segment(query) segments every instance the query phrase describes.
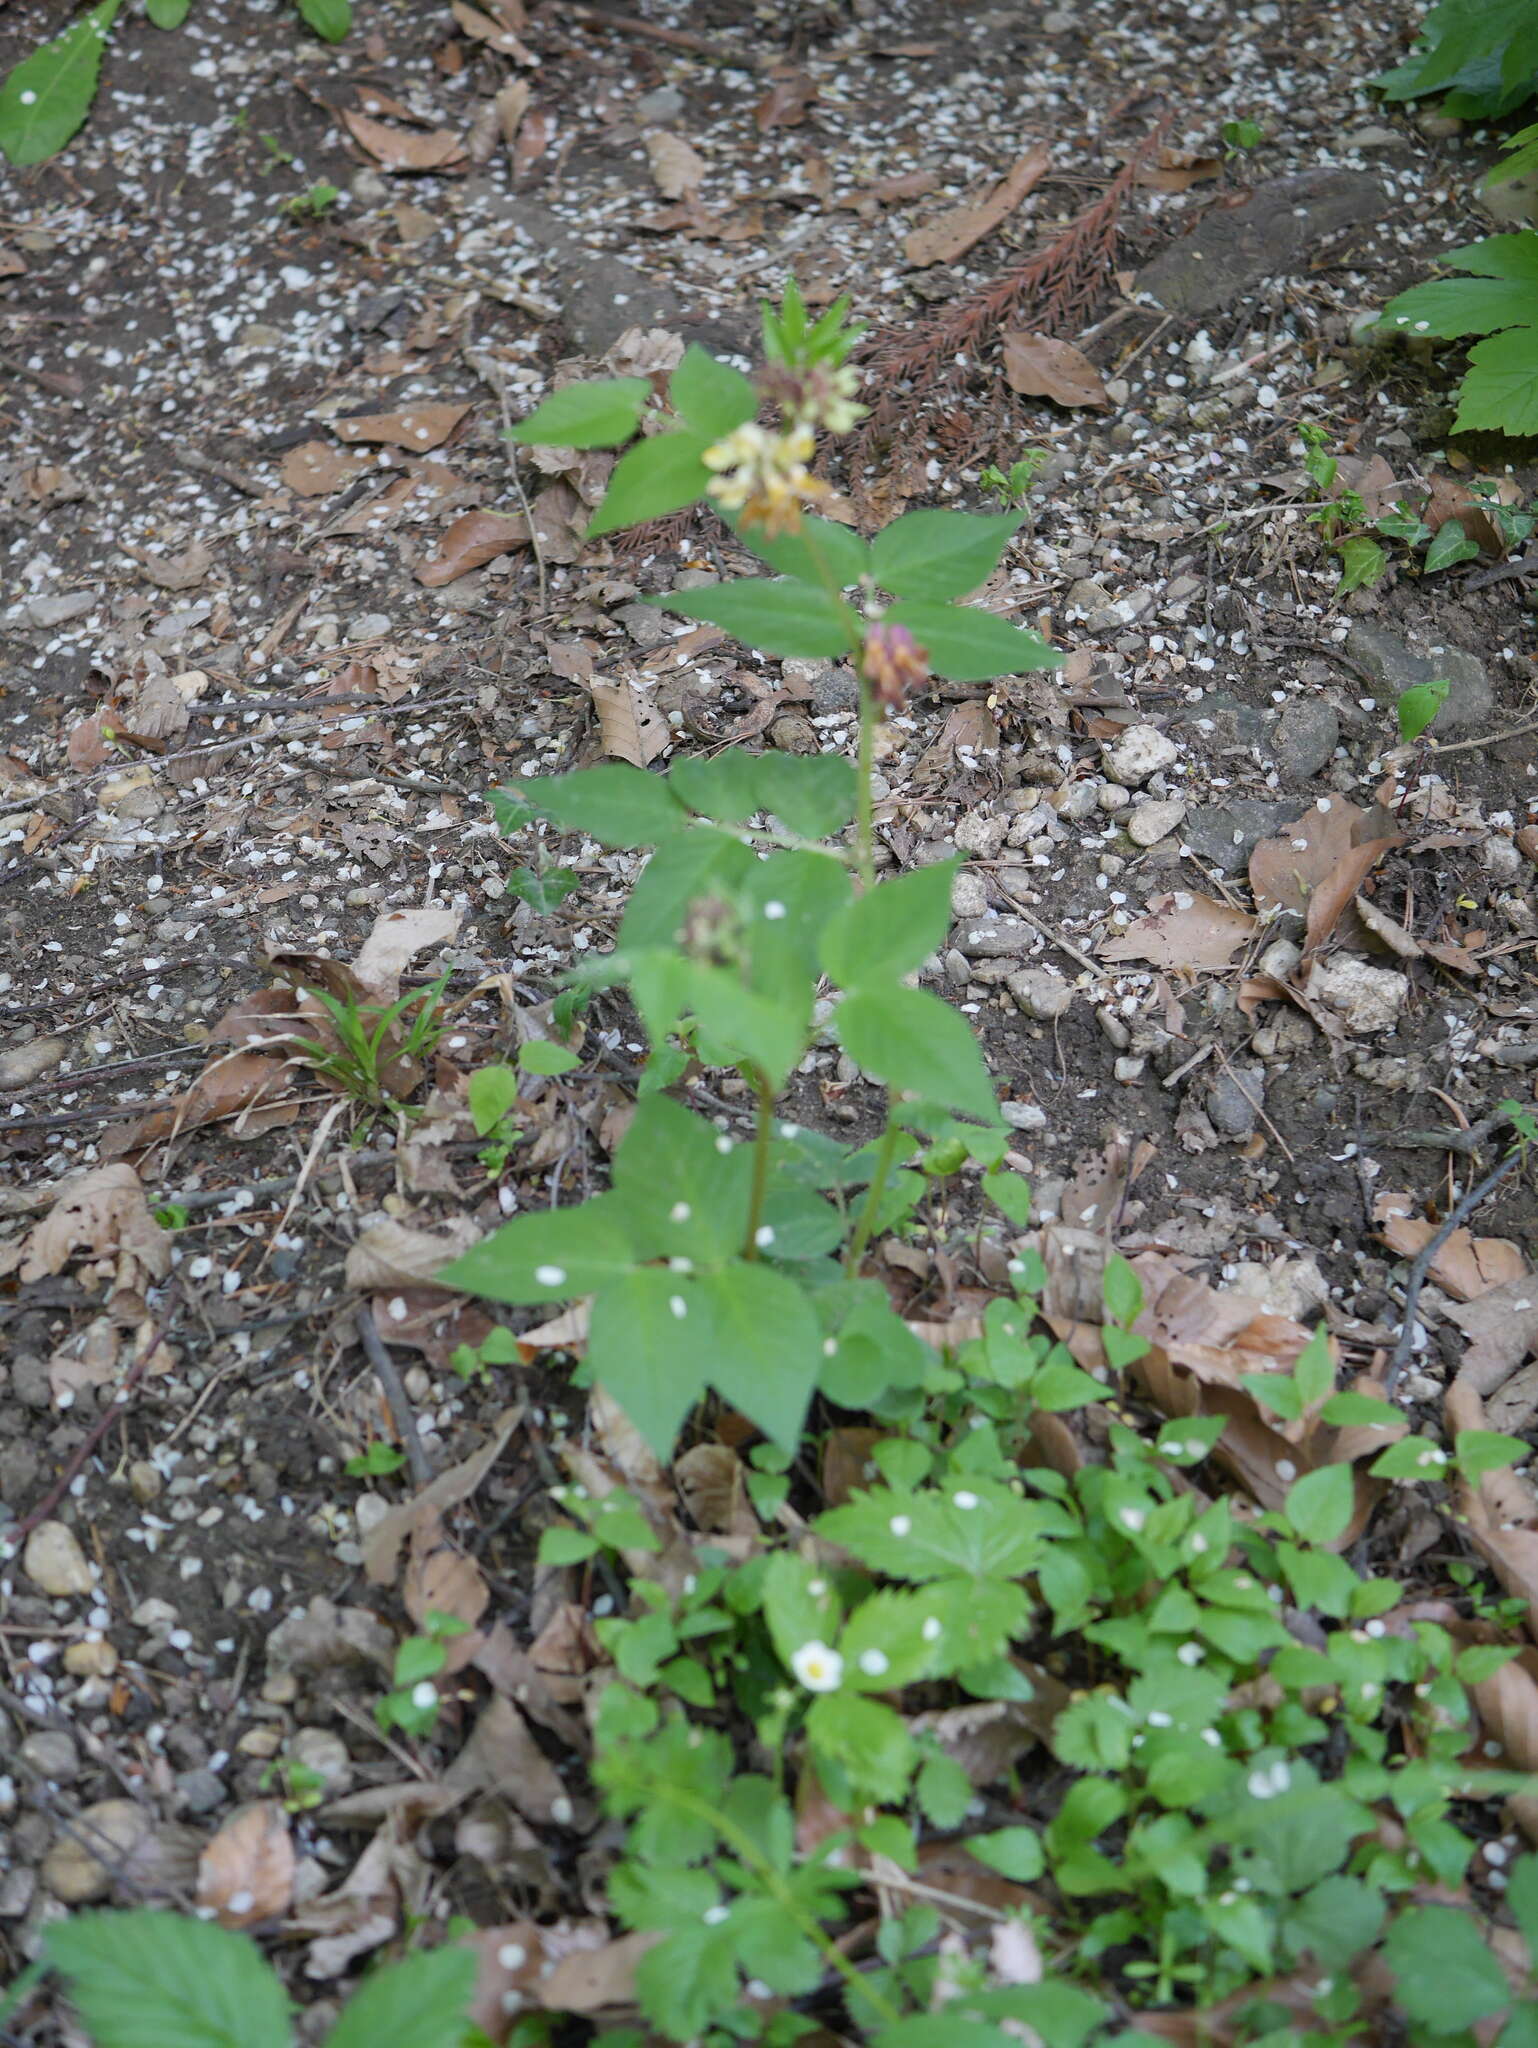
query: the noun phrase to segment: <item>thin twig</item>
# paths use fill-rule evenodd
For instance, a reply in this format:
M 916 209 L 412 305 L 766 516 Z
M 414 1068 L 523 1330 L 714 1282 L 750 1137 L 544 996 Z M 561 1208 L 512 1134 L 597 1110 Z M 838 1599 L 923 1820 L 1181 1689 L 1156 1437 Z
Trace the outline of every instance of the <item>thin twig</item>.
M 1459 753 L 1493 747 L 1508 741 L 1538 731 L 1538 718 L 1534 718 L 1506 731 L 1447 745 L 1440 745 L 1433 741 L 1429 743 L 1428 765 L 1434 765 L 1437 760 Z
M 562 0 L 562 11 L 583 24 L 679 49 L 726 68 L 754 71 L 762 68 L 763 60 L 754 54 L 726 46 L 693 32 L 662 26 L 653 21 L 610 12 L 606 9 L 569 0 Z
M 358 1309 L 355 1322 L 363 1348 L 383 1392 L 403 1448 L 413 1485 L 420 1490 L 432 1482 L 433 1469 L 422 1444 L 410 1403 L 400 1376 L 381 1338 L 370 1308 L 366 1304 Z
M 1001 892 L 1019 916 L 1068 957 L 1098 978 L 1103 978 L 1108 970 L 1044 921 L 1015 895 L 995 871 L 995 881 Z
M 1412 1261 L 1406 1284 L 1403 1314 L 1398 1340 L 1384 1377 L 1385 1394 L 1392 1395 L 1414 1348 L 1419 1297 L 1434 1260 L 1449 1238 L 1483 1202 L 1522 1162 L 1524 1149 L 1519 1144 L 1487 1176 L 1463 1195 Z

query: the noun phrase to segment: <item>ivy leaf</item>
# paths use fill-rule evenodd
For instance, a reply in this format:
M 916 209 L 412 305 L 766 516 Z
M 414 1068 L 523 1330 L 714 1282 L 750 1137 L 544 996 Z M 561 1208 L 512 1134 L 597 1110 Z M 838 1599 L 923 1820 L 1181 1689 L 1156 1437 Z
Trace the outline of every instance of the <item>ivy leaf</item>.
M 858 990 L 847 996 L 835 1011 L 834 1026 L 842 1047 L 861 1069 L 894 1089 L 990 1123 L 998 1119 L 994 1093 L 974 1033 L 964 1018 L 930 991 L 900 987 Z
M 622 445 L 633 437 L 652 389 L 648 378 L 626 377 L 570 384 L 551 394 L 525 419 L 508 431 L 508 438 L 523 444 L 565 446 L 581 449 L 608 448 Z
M 670 402 L 692 429 L 716 442 L 754 417 L 758 407 L 758 397 L 750 380 L 741 372 L 708 353 L 696 343 L 690 343 L 669 384 Z
M 710 475 L 701 458 L 711 438 L 691 431 L 659 434 L 628 449 L 616 465 L 603 500 L 588 527 L 587 538 L 593 538 L 633 523 L 648 521 L 688 507 L 703 493 Z
M 988 580 L 1008 544 L 1023 523 L 1022 515 L 974 515 L 941 509 L 908 512 L 882 529 L 871 543 L 871 570 L 878 584 L 900 597 L 940 601 L 967 595 Z
M 1337 597 L 1374 584 L 1381 579 L 1387 568 L 1387 554 L 1380 544 L 1364 535 L 1355 535 L 1343 539 L 1339 544 L 1342 572 L 1335 591 Z
M 133 1911 L 82 1914 L 47 1927 L 44 1948 L 49 1962 L 69 1980 L 71 1997 L 97 2048 L 290 2048 L 289 2002 L 280 1982 L 250 1938 L 210 1923 L 165 1912 Z
M 950 924 L 952 884 L 961 864 L 957 858 L 917 868 L 866 893 L 829 922 L 823 934 L 819 957 L 825 971 L 845 990 L 893 983 L 917 968 L 943 941 Z
M 71 25 L 60 35 L 39 47 L 12 69 L 0 87 L 0 149 L 16 167 L 39 163 L 59 152 L 84 122 L 96 93 L 104 45 L 122 0 L 103 0 Z
M 886 613 L 888 623 L 906 626 L 926 650 L 933 674 L 954 681 L 981 681 L 1060 666 L 1063 657 L 1035 633 L 1013 625 L 986 611 L 928 600 L 905 598 Z
M 336 43 L 344 39 L 352 25 L 351 0 L 295 0 L 295 5 L 304 22 L 326 41 Z
M 855 634 L 854 616 L 846 605 L 829 594 L 793 577 L 778 581 L 755 576 L 644 600 L 688 617 L 717 625 L 754 647 L 775 655 L 802 658 L 823 657 L 849 651 Z
M 1461 561 L 1476 559 L 1480 554 L 1480 548 L 1466 533 L 1461 521 L 1448 517 L 1433 536 L 1423 559 L 1423 571 L 1428 574 L 1437 573 Z

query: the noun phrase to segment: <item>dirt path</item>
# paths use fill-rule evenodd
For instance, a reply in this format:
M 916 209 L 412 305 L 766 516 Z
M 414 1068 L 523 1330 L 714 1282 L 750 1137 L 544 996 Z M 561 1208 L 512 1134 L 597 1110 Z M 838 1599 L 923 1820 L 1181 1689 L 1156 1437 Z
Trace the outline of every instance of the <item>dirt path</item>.
M 1448 474 L 1426 369 L 1355 345 L 1351 322 L 1478 231 L 1475 149 L 1376 108 L 1354 82 L 1401 47 L 1410 9 L 1251 5 L 654 4 L 698 49 L 605 30 L 557 4 L 531 10 L 526 64 L 457 30 L 448 7 L 361 0 L 357 32 L 332 51 L 269 10 L 208 0 L 176 36 L 124 25 L 90 126 L 56 162 L 7 179 L 0 220 L 2 872 L 0 1528 L 63 1518 L 80 1547 L 55 1570 L 0 1579 L 1 1822 L 0 1963 L 16 1965 L 57 1900 L 192 1894 L 197 1851 L 282 1758 L 303 1760 L 365 1825 L 396 1800 L 403 1770 L 368 1719 L 402 1616 L 364 1572 L 366 1537 L 405 1481 L 343 1477 L 343 1462 L 406 1427 L 435 1472 L 476 1450 L 515 1395 L 536 1420 L 477 1493 L 474 1553 L 515 1657 L 560 1601 L 532 1578 L 521 1510 L 549 1475 L 545 1438 L 582 1407 L 561 1373 L 466 1385 L 449 1362 L 489 1321 L 427 1289 L 424 1245 L 599 1182 L 636 1053 L 619 1016 L 598 1019 L 586 1082 L 532 1096 L 522 1145 L 489 1177 L 462 1106 L 465 1074 L 505 1054 L 576 954 L 607 944 L 624 897 L 625 864 L 587 848 L 568 902 L 544 915 L 504 886 L 528 853 L 497 837 L 486 788 L 598 757 L 615 694 L 683 751 L 741 733 L 798 752 L 852 745 L 852 680 L 825 664 L 765 663 L 634 603 L 720 557 L 703 524 L 607 552 L 578 546 L 597 471 L 513 463 L 501 434 L 570 358 L 652 368 L 678 337 L 750 347 L 754 299 L 794 270 L 817 303 L 848 290 L 893 350 L 930 343 L 940 381 L 901 402 L 885 470 L 843 479 L 878 517 L 907 500 L 983 504 L 980 470 L 1045 450 L 1025 530 L 987 596 L 1067 649 L 1062 676 L 923 700 L 885 733 L 883 837 L 898 863 L 966 851 L 952 942 L 932 971 L 983 1032 L 1042 1216 L 1083 1220 L 1086 1165 L 1122 1140 L 1148 1147 L 1116 1221 L 1122 1247 L 1158 1246 L 1337 1334 L 1363 1364 L 1396 1336 L 1398 1260 L 1376 1234 L 1386 1192 L 1425 1212 L 1498 1157 L 1466 1142 L 1534 1063 L 1531 733 L 1532 634 L 1521 583 L 1406 576 L 1336 601 L 1337 566 L 1308 520 L 1297 422 L 1316 421 L 1368 485 Z M 389 913 L 406 913 L 394 987 L 444 972 L 463 1008 L 416 1087 L 412 1135 L 243 1048 L 278 957 L 301 984 L 319 955 L 350 963 Z M 997 322 L 936 353 L 943 323 L 1096 206 L 1132 157 L 1102 254 L 1084 244 L 1054 333 L 1086 351 L 1105 402 L 1068 408 L 1005 388 Z M 445 1837 L 395 1893 L 492 1921 L 563 1896 L 565 1846 L 504 1812 L 504 1835 Z M 393 1929 L 337 1904 L 357 1838 L 302 1822 L 300 1898 L 309 1998 Z M 913 266 L 906 241 L 987 193 L 1038 142 L 1051 161 L 1028 195 L 950 262 Z M 68 1177 L 116 1161 L 167 1223 L 98 1200 L 72 1236 L 30 1237 Z M 794 1114 L 835 1127 L 865 1114 L 859 1079 L 828 1050 L 799 1077 Z M 1398 752 L 1395 695 L 1440 672 L 1456 683 L 1424 763 Z M 1445 1371 L 1434 1332 L 1405 1382 L 1412 1415 L 1434 1415 Z M 80 1849 L 77 1816 L 119 1801 L 117 1860 Z M 1479 1229 L 1524 1236 L 1532 1203 L 1509 1181 Z M 357 1336 L 368 1303 L 401 1375 L 382 1384 Z M 1221 124 L 1244 117 L 1266 138 L 1225 163 Z M 35 26 L 0 15 L 0 66 Z M 1331 926 L 1288 914 L 1336 889 Z M 1033 327 L 1028 279 L 1007 322 Z

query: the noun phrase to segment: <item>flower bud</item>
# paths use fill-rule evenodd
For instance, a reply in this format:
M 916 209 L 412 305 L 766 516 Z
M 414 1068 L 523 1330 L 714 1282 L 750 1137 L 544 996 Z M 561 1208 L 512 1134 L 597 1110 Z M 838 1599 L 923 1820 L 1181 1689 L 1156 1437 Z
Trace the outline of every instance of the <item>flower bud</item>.
M 890 711 L 900 707 L 909 693 L 921 687 L 930 675 L 928 651 L 917 644 L 911 631 L 905 626 L 882 622 L 871 626 L 866 634 L 862 660 L 863 674 L 877 703 Z

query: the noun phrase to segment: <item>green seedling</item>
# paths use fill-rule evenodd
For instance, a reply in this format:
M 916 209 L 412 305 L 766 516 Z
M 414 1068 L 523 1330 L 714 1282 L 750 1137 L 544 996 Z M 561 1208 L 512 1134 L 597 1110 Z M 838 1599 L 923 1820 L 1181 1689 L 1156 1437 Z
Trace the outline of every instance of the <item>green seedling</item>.
M 337 1043 L 295 1038 L 286 1049 L 344 1093 L 368 1108 L 400 1107 L 385 1078 L 397 1062 L 415 1062 L 429 1055 L 449 1023 L 442 1000 L 451 974 L 447 970 L 427 987 L 408 992 L 382 1011 L 360 1002 L 351 992 L 341 997 L 319 988 L 309 991 L 330 1018 Z
M 1220 133 L 1225 149 L 1225 159 L 1230 160 L 1239 154 L 1251 151 L 1259 147 L 1264 138 L 1264 129 L 1249 117 L 1224 121 Z
M 392 1475 L 401 1469 L 405 1462 L 405 1454 L 400 1448 L 381 1439 L 377 1439 L 369 1443 L 365 1451 L 346 1460 L 342 1469 L 348 1477 L 367 1478 Z
M 294 195 L 282 202 L 281 210 L 295 219 L 318 219 L 328 213 L 341 197 L 340 189 L 321 179 L 310 185 L 306 191 Z
M 1038 448 L 1026 449 L 1005 471 L 990 464 L 979 473 L 979 487 L 995 498 L 1006 510 L 1022 506 L 1051 457 L 1049 450 Z
M 448 1661 L 447 1641 L 468 1632 L 468 1624 L 458 1617 L 430 1608 L 420 1623 L 420 1632 L 405 1639 L 397 1648 L 390 1691 L 375 1706 L 375 1717 L 383 1731 L 397 1729 L 409 1736 L 418 1737 L 428 1735 L 436 1724 L 442 1700 L 436 1680 Z
M 1448 697 L 1451 687 L 1450 679 L 1443 677 L 1408 688 L 1396 698 L 1396 714 L 1401 740 L 1408 745 L 1419 741 L 1432 723 Z

